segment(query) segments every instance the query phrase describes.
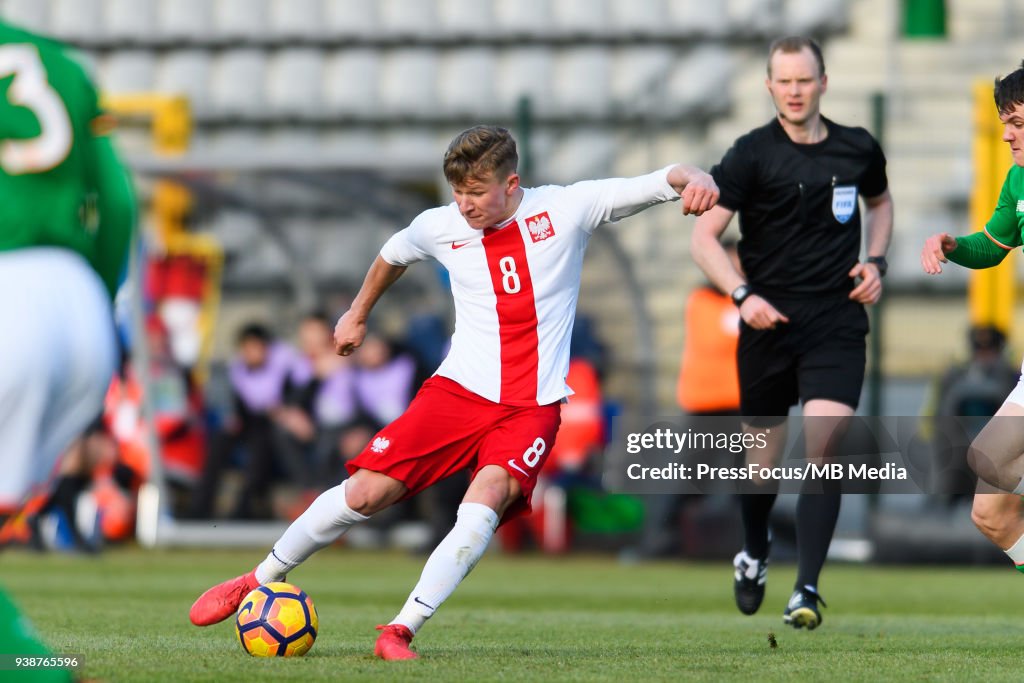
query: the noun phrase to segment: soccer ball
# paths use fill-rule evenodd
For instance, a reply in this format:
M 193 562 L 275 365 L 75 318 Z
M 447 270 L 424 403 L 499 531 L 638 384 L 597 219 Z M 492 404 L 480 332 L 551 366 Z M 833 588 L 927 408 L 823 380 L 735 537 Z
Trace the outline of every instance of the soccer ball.
M 257 587 L 244 598 L 236 615 L 236 632 L 243 649 L 252 656 L 266 657 L 279 656 L 301 656 L 307 653 L 314 643 L 318 630 L 318 615 L 312 602 L 306 593 L 296 586 L 282 582 L 274 582 Z

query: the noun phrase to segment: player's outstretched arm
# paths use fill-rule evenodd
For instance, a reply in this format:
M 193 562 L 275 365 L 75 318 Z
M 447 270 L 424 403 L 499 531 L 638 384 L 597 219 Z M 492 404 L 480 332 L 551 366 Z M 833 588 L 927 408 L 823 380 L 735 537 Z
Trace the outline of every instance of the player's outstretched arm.
M 389 263 L 378 255 L 369 270 L 360 289 L 347 312 L 343 314 L 336 324 L 334 335 L 336 353 L 343 356 L 349 355 L 362 344 L 366 334 L 366 322 L 372 309 L 380 297 L 406 271 L 406 266 L 397 266 Z
M 1010 251 L 1010 247 L 997 243 L 987 233 L 982 231 L 965 237 L 955 238 L 947 233 L 934 234 L 925 241 L 921 256 L 921 261 L 924 271 L 929 274 L 938 274 L 942 272 L 942 264 L 950 261 L 971 269 L 982 269 L 999 265 Z
M 719 197 L 719 189 L 711 175 L 694 166 L 678 164 L 669 170 L 667 178 L 668 182 L 680 195 L 682 202 L 682 214 L 687 215 L 692 214 L 698 217 L 716 205 Z

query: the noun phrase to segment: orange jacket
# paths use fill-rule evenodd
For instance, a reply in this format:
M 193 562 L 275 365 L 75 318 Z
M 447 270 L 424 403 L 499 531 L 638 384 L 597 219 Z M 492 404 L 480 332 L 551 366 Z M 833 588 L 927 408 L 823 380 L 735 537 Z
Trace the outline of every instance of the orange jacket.
M 739 335 L 739 312 L 729 297 L 706 285 L 694 291 L 687 300 L 685 320 L 685 336 L 680 373 L 677 385 L 677 402 L 688 413 L 710 413 L 720 411 L 735 411 L 739 409 L 740 394 L 736 355 Z

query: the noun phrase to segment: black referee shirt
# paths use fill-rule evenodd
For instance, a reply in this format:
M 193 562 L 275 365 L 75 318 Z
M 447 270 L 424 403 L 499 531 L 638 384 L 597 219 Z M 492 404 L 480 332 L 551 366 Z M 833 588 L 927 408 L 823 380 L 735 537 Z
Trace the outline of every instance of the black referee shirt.
M 739 213 L 739 257 L 752 291 L 769 298 L 807 299 L 829 294 L 849 293 L 855 284 L 848 274 L 860 257 L 861 223 L 857 196 L 875 197 L 887 190 L 886 161 L 880 146 L 864 128 L 842 126 L 822 117 L 829 135 L 822 142 L 811 144 L 794 144 L 777 119 L 738 138 L 719 163 L 709 171 L 720 188 L 720 206 Z

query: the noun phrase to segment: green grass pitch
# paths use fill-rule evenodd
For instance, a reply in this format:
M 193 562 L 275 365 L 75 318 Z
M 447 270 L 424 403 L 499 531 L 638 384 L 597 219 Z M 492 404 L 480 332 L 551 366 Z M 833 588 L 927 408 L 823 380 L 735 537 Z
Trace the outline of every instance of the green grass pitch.
M 729 564 L 658 563 L 623 565 L 608 557 L 487 556 L 413 642 L 422 659 L 414 662 L 383 663 L 372 656 L 376 625 L 393 617 L 417 578 L 424 558 L 394 553 L 366 553 L 333 548 L 322 552 L 288 578 L 309 593 L 319 609 L 321 629 L 317 643 L 307 657 L 284 660 L 250 658 L 238 645 L 231 622 L 203 629 L 190 626 L 186 614 L 193 599 L 210 584 L 248 570 L 263 554 L 255 551 L 147 551 L 117 548 L 97 558 L 6 552 L 0 557 L 0 581 L 18 601 L 57 653 L 85 655 L 84 676 L 109 681 L 487 681 L 814 681 L 819 680 L 1020 681 L 1024 578 L 1008 566 L 983 568 L 899 568 L 829 565 L 821 586 L 828 603 L 822 627 L 812 632 L 791 630 L 780 619 L 796 570 L 786 565 L 771 567 L 767 599 L 759 614 L 747 618 L 734 610 Z M 769 647 L 772 632 L 778 647 Z

